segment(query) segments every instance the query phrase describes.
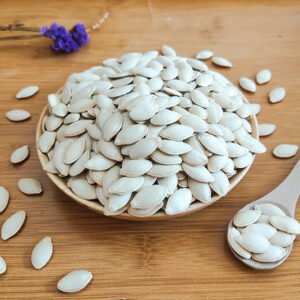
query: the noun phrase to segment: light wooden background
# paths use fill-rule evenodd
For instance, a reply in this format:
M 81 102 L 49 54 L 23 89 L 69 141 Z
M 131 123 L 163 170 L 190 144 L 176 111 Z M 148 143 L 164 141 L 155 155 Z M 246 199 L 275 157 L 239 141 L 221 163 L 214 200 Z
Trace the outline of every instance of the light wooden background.
M 0 0 L 0 24 L 22 22 L 31 25 L 45 25 L 55 21 L 70 27 L 79 20 L 88 26 L 97 21 L 107 8 L 111 16 L 100 30 L 91 34 L 91 43 L 78 53 L 66 56 L 53 54 L 48 48 L 49 42 L 45 39 L 23 42 L 0 42 L 0 184 L 6 187 L 11 195 L 10 205 L 0 217 L 0 224 L 15 211 L 22 209 L 27 210 L 28 218 L 22 232 L 7 242 L 0 241 L 0 254 L 7 260 L 8 272 L 0 278 L 0 299 L 68 299 L 72 297 L 56 291 L 56 283 L 61 276 L 74 269 L 85 268 L 93 272 L 94 279 L 87 289 L 73 296 L 72 299 L 180 300 L 193 299 L 300 299 L 300 242 L 296 241 L 293 253 L 286 263 L 276 270 L 269 272 L 258 272 L 241 265 L 231 254 L 225 242 L 225 232 L 228 221 L 239 208 L 270 191 L 285 178 L 299 157 L 286 160 L 275 159 L 271 154 L 271 148 L 280 143 L 300 143 L 300 94 L 299 90 L 300 70 L 300 1 L 154 1 L 66 1 Z M 200 49 L 212 49 L 216 54 L 231 59 L 235 65 L 233 69 L 224 71 L 225 75 L 236 82 L 240 76 L 252 76 L 260 69 L 267 67 L 273 71 L 273 82 L 258 88 L 257 94 L 249 96 L 249 100 L 263 105 L 258 121 L 278 124 L 278 129 L 272 136 L 264 139 L 268 152 L 258 157 L 250 171 L 241 184 L 222 201 L 200 212 L 182 218 L 164 222 L 148 223 L 134 223 L 117 220 L 92 213 L 66 197 L 53 185 L 42 171 L 36 155 L 34 134 L 39 114 L 46 103 L 46 95 L 56 91 L 71 72 L 83 70 L 100 62 L 105 58 L 119 55 L 128 51 L 142 51 L 160 47 L 165 42 L 175 47 L 181 55 L 193 55 Z M 54 243 L 54 256 L 47 267 L 40 271 L 32 270 L 30 263 L 30 255 L 34 244 L 46 235 L 51 235 Z M 17 189 L 17 180 L 22 177 L 35 177 L 41 180 L 44 190 L 43 196 L 29 197 L 21 194 Z M 9 162 L 10 153 L 22 144 L 30 144 L 31 158 L 22 165 L 12 166 Z M 5 112 L 14 108 L 25 108 L 33 114 L 31 120 L 21 123 L 10 123 L 4 116 Z M 279 85 L 286 87 L 287 96 L 284 102 L 274 105 L 268 104 L 266 97 L 268 90 Z M 32 99 L 18 101 L 13 97 L 19 88 L 33 84 L 40 85 L 40 93 Z M 297 215 L 300 220 L 300 208 Z

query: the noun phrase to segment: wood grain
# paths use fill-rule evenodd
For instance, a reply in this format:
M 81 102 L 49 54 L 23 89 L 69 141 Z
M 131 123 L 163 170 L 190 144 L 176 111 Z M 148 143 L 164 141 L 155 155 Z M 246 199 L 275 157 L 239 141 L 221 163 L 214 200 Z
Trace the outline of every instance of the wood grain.
M 90 44 L 78 53 L 66 56 L 52 54 L 48 49 L 49 41 L 43 40 L 0 42 L 0 80 L 1 84 L 0 117 L 0 185 L 7 187 L 11 195 L 10 205 L 0 217 L 0 223 L 13 212 L 22 209 L 27 210 L 28 218 L 21 234 L 8 241 L 0 241 L 0 254 L 7 260 L 8 272 L 0 278 L 0 299 L 67 299 L 71 297 L 56 291 L 56 282 L 65 273 L 78 268 L 86 268 L 93 272 L 95 278 L 87 289 L 72 297 L 74 299 L 147 299 L 151 300 L 192 299 L 300 299 L 299 273 L 300 261 L 300 246 L 297 240 L 290 258 L 276 270 L 268 272 L 257 272 L 244 266 L 234 258 L 226 244 L 225 237 L 227 224 L 235 212 L 247 203 L 266 194 L 282 181 L 299 158 L 299 152 L 295 158 L 287 160 L 275 159 L 271 154 L 272 147 L 280 143 L 291 143 L 300 144 L 300 107 L 299 100 L 300 56 L 299 49 L 300 1 L 216 1 L 168 1 L 164 0 L 150 1 L 66 1 L 0 0 L 1 25 L 19 21 L 36 27 L 56 21 L 70 27 L 79 20 L 90 26 L 100 18 L 105 9 L 109 9 L 110 17 L 99 31 L 92 33 Z M 163 42 L 174 46 L 181 55 L 192 55 L 200 49 L 212 49 L 216 54 L 231 59 L 234 64 L 233 70 L 224 70 L 224 74 L 236 83 L 240 76 L 253 76 L 260 69 L 267 67 L 273 70 L 273 79 L 270 84 L 259 87 L 255 95 L 246 95 L 250 101 L 262 104 L 262 110 L 258 121 L 278 124 L 278 128 L 272 136 L 264 139 L 268 152 L 257 157 L 253 166 L 242 182 L 225 199 L 202 211 L 185 217 L 168 221 L 138 223 L 118 220 L 98 215 L 80 206 L 65 196 L 56 188 L 42 171 L 36 155 L 34 134 L 39 115 L 45 103 L 47 94 L 56 91 L 71 72 L 80 71 L 98 63 L 104 58 L 116 56 L 127 51 L 143 51 L 159 47 Z M 49 265 L 41 271 L 33 270 L 30 265 L 30 254 L 35 243 L 48 233 L 53 238 L 55 253 Z M 29 197 L 21 194 L 16 188 L 18 179 L 25 176 L 39 178 L 45 190 L 43 196 Z M 29 144 L 31 148 L 31 158 L 20 166 L 12 166 L 9 162 L 11 151 L 22 144 Z M 13 108 L 27 108 L 32 114 L 31 120 L 17 124 L 9 122 L 4 115 L 6 111 Z M 18 101 L 13 97 L 18 89 L 29 84 L 39 84 L 40 93 L 32 99 Z M 287 88 L 287 97 L 282 103 L 271 105 L 265 100 L 269 89 L 281 85 Z M 300 219 L 299 208 L 296 216 Z

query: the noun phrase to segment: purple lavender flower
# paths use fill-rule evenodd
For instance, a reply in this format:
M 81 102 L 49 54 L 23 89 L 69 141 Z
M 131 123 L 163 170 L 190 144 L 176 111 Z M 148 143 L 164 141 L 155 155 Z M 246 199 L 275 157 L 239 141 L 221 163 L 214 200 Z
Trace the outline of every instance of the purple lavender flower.
M 79 46 L 80 47 L 84 45 L 89 42 L 89 37 L 83 24 L 82 23 L 78 23 L 71 29 L 70 33 L 71 33 L 73 38 Z
M 53 44 L 51 45 L 51 49 L 57 52 L 63 52 L 67 53 L 74 52 L 78 51 L 80 47 L 84 45 L 89 41 L 89 37 L 87 33 L 83 24 L 79 23 L 74 26 L 69 33 L 64 26 L 60 26 L 56 23 L 52 23 L 50 27 L 44 27 L 40 28 L 40 33 L 44 36 L 54 40 Z

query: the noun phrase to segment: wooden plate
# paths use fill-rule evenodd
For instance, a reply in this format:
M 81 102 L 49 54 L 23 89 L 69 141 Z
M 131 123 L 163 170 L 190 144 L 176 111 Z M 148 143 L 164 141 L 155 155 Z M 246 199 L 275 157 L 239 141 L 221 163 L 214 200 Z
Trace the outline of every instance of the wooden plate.
M 148 217 L 136 217 L 131 215 L 127 213 L 123 213 L 112 217 L 120 219 L 130 220 L 135 221 L 148 221 L 165 220 L 182 216 L 187 215 L 205 208 L 205 207 L 209 206 L 222 198 L 222 196 L 213 196 L 210 203 L 204 203 L 197 201 L 193 202 L 190 206 L 187 211 L 174 215 L 168 215 L 164 212 L 160 211 L 153 215 Z M 85 206 L 91 210 L 100 214 L 103 214 L 103 206 L 97 201 L 92 201 L 83 199 L 74 194 L 72 191 L 67 185 L 66 180 L 54 174 L 47 173 L 48 176 L 57 187 L 71 198 L 81 205 Z M 49 160 L 46 154 L 43 153 L 39 150 L 38 143 L 39 138 L 42 133 L 42 126 L 44 117 L 48 114 L 48 104 L 43 110 L 40 116 L 37 127 L 36 132 L 36 139 L 37 151 L 39 159 L 43 168 Z M 254 160 L 254 156 L 252 163 L 248 167 L 237 172 L 237 174 L 230 179 L 230 186 L 229 191 L 233 189 L 242 179 L 246 175 Z M 252 136 L 258 139 L 258 127 L 257 120 L 255 116 L 251 116 L 249 120 L 252 128 Z M 245 102 L 249 103 L 245 97 L 244 98 Z

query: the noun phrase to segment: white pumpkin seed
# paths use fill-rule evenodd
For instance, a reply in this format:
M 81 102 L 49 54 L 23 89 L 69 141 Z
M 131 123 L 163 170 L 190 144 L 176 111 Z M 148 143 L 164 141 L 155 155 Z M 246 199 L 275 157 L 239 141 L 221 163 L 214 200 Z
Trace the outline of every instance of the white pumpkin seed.
M 9 197 L 10 197 L 9 193 L 6 188 L 5 188 L 2 186 L 0 186 L 0 213 L 2 213 L 6 208 L 9 202 Z
M 208 108 L 210 104 L 208 99 L 206 95 L 199 90 L 195 90 L 195 89 L 190 92 L 190 97 L 193 102 L 197 105 L 204 108 Z
M 62 278 L 58 281 L 57 286 L 58 290 L 59 290 L 66 293 L 74 293 L 79 291 L 83 289 L 89 284 L 93 277 L 92 273 L 86 270 L 76 270 L 69 273 Z
M 298 221 L 291 217 L 287 216 L 271 216 L 269 220 L 270 223 L 276 228 L 284 232 L 292 234 L 300 234 L 300 225 Z
M 129 206 L 128 213 L 131 215 L 137 217 L 147 217 L 153 215 L 161 209 L 163 205 L 163 202 L 161 202 L 161 203 L 153 207 L 145 208 L 141 209 L 130 207 Z
M 153 164 L 152 163 L 150 160 L 142 159 L 124 159 L 122 163 L 122 167 L 120 170 L 120 174 L 127 177 L 137 177 L 141 176 L 145 174 L 151 169 Z
M 21 192 L 28 195 L 38 194 L 42 193 L 42 187 L 39 181 L 33 178 L 23 178 L 18 181 L 18 187 Z
M 143 209 L 149 208 L 157 206 L 162 203 L 162 202 L 166 196 L 168 191 L 167 190 L 164 186 L 156 185 L 153 185 L 146 187 L 138 192 L 136 194 L 132 200 L 131 202 L 131 206 L 132 208 Z
M 199 51 L 196 55 L 196 59 L 205 60 L 211 58 L 213 56 L 213 52 L 209 50 L 203 50 Z
M 28 145 L 25 145 L 15 150 L 11 155 L 10 159 L 11 163 L 16 164 L 20 163 L 27 159 L 29 155 L 29 149 Z
M 194 180 L 192 178 L 188 178 L 188 186 L 190 189 L 192 193 L 193 197 L 200 201 L 204 203 L 207 203 L 211 201 L 211 189 L 208 183 L 205 183 Z
M 216 65 L 222 67 L 231 68 L 233 65 L 229 60 L 221 57 L 213 56 L 212 58 L 212 62 Z
M 114 166 L 107 171 L 106 171 L 103 177 L 102 185 L 105 196 L 108 197 L 110 196 L 110 187 L 121 177 L 120 174 L 120 167 L 118 166 Z
M 108 142 L 103 140 L 99 140 L 98 145 L 99 151 L 106 157 L 112 160 L 118 161 L 122 161 L 123 157 L 121 153 L 120 148 L 117 146 L 112 142 Z
M 181 116 L 180 114 L 174 111 L 172 111 L 168 109 L 165 109 L 160 111 L 153 116 L 150 121 L 153 125 L 168 125 L 174 123 L 179 120 L 179 119 Z
M 192 148 L 189 144 L 182 142 L 167 140 L 162 140 L 158 146 L 159 150 L 167 154 L 174 155 L 180 155 L 188 152 L 192 150 Z
M 17 109 L 9 111 L 6 114 L 6 116 L 8 120 L 17 122 L 19 121 L 23 121 L 31 117 L 31 115 L 28 111 L 20 109 Z
M 177 124 L 174 124 L 167 126 L 165 129 L 160 132 L 160 136 L 164 138 L 169 139 L 175 141 L 181 141 L 186 139 L 192 136 L 194 132 L 194 130 L 189 126 Z
M 184 125 L 191 127 L 195 132 L 199 132 L 202 133 L 207 131 L 208 130 L 208 126 L 206 122 L 198 116 L 192 114 L 188 116 L 182 116 L 179 121 L 180 121 L 181 124 Z
M 83 179 L 75 179 L 71 181 L 70 188 L 72 189 L 73 193 L 80 197 L 81 198 L 88 200 L 92 200 L 97 199 L 96 190 L 95 191 L 95 186 L 88 183 L 87 180 Z
M 166 207 L 165 211 L 168 215 L 172 215 L 177 214 L 183 212 L 187 210 L 192 200 L 192 194 L 190 190 L 186 188 L 181 188 L 174 192 L 169 198 Z
M 178 179 L 177 174 L 172 174 L 172 175 L 165 177 L 158 178 L 157 181 L 159 185 L 164 186 L 166 187 L 168 191 L 168 195 L 172 195 L 177 189 Z
M 5 273 L 7 268 L 7 266 L 5 261 L 3 257 L 1 255 L 0 257 L 0 275 Z
M 41 240 L 37 243 L 32 252 L 31 256 L 31 260 L 32 264 L 35 269 L 40 269 L 47 265 L 53 253 L 53 247 L 51 239 L 51 237 L 47 236 Z
M 109 141 L 112 138 L 121 130 L 122 124 L 122 116 L 120 112 L 118 111 L 116 111 L 112 113 L 112 114 L 105 122 L 103 128 L 103 138 L 105 141 Z
M 287 247 L 291 245 L 294 241 L 296 237 L 295 235 L 292 235 L 284 232 L 278 231 L 271 237 L 270 241 L 272 245 L 282 247 Z
M 129 115 L 131 119 L 137 122 L 142 122 L 147 120 L 153 117 L 158 110 L 158 106 L 156 104 L 152 103 L 144 102 L 143 102 L 135 104 L 132 108 L 132 106 L 130 106 L 130 110 Z
M 208 161 L 208 159 L 206 155 L 201 151 L 193 149 L 192 150 L 182 155 L 182 158 L 185 163 L 191 166 L 206 165 Z
M 255 209 L 257 209 L 261 211 L 263 215 L 272 216 L 286 216 L 285 212 L 276 205 L 269 203 L 261 203 L 263 204 L 259 204 L 255 205 Z
M 172 175 L 175 174 L 181 170 L 181 169 L 180 165 L 168 165 L 158 164 L 154 163 L 150 170 L 146 173 L 149 175 L 155 177 L 167 177 Z
M 244 228 L 240 231 L 243 233 L 248 232 L 252 232 L 258 234 L 267 238 L 268 239 L 269 239 L 275 235 L 277 231 L 274 227 L 268 224 L 260 223 L 254 223 L 256 224 L 251 224 L 245 228 Z
M 291 144 L 282 144 L 277 146 L 273 149 L 273 155 L 280 158 L 289 158 L 295 156 L 299 149 L 299 146 Z
M 83 136 L 72 142 L 73 143 L 69 146 L 68 146 L 64 154 L 64 163 L 67 164 L 71 164 L 78 160 L 82 155 L 85 150 L 85 137 Z
M 251 232 L 247 232 L 240 235 L 242 236 L 237 238 L 237 242 L 245 249 L 250 252 L 255 253 L 257 254 L 266 252 L 270 247 L 271 245 L 269 241 L 265 237 L 255 233 Z
M 276 262 L 284 258 L 287 254 L 287 253 L 286 249 L 276 246 L 271 245 L 267 250 L 266 252 L 259 254 L 253 254 L 252 257 L 255 260 L 259 262 L 269 263 Z
M 16 97 L 18 99 L 28 98 L 34 95 L 39 91 L 39 87 L 35 85 L 33 86 L 28 86 L 23 88 L 17 92 Z
M 38 142 L 39 148 L 43 153 L 48 153 L 53 146 L 55 142 L 56 138 L 56 133 L 54 132 L 49 131 L 45 131 L 40 137 Z
M 214 182 L 210 182 L 210 186 L 217 194 L 221 196 L 225 196 L 229 191 L 230 185 L 228 178 L 222 171 L 218 171 L 218 172 L 211 173 L 212 176 L 214 180 L 212 181 Z
M 240 135 L 236 136 L 237 142 L 251 151 L 251 152 L 256 153 L 262 153 L 266 152 L 266 148 L 260 141 L 249 135 L 243 134 L 238 134 Z
M 106 95 L 111 98 L 116 98 L 122 96 L 131 92 L 135 86 L 134 84 L 129 84 L 131 85 L 128 85 L 116 88 L 113 88 L 107 91 Z M 126 75 L 127 77 L 127 74 Z
M 89 160 L 85 165 L 85 168 L 92 170 L 99 171 L 106 170 L 112 167 L 116 162 L 107 158 L 101 154 L 97 154 Z
M 151 155 L 151 159 L 156 162 L 160 164 L 171 165 L 176 165 L 181 164 L 182 160 L 182 159 L 180 156 L 176 155 L 169 155 L 162 152 L 158 150 L 155 150 Z
M 270 81 L 272 77 L 272 73 L 271 71 L 267 69 L 264 69 L 260 71 L 256 74 L 256 82 L 261 85 L 262 84 L 264 84 Z
M 16 234 L 17 234 L 19 230 L 20 230 L 24 223 L 26 218 L 26 212 L 22 210 L 13 214 L 5 220 L 2 226 L 1 231 L 1 236 L 2 240 L 6 240 L 12 237 Z
M 112 212 L 118 211 L 127 205 L 130 200 L 132 193 L 127 193 L 129 194 L 118 195 L 114 194 L 110 196 L 109 200 L 108 205 L 109 210 L 114 211 Z
M 228 154 L 227 149 L 223 147 L 222 143 L 214 136 L 210 134 L 204 133 L 203 133 L 199 135 L 198 138 L 201 143 L 205 148 L 213 153 L 220 155 L 224 155 L 227 156 Z
M 285 88 L 282 87 L 278 87 L 273 89 L 269 92 L 269 99 L 271 103 L 276 103 L 281 101 L 285 98 L 286 94 L 286 92 Z
M 123 195 L 126 194 L 133 192 L 139 189 L 143 183 L 144 182 L 144 178 L 141 176 L 139 177 L 122 177 L 112 184 L 113 185 L 109 188 L 109 192 L 113 194 Z
M 238 244 L 236 240 L 238 239 L 236 238 L 241 238 L 240 232 L 235 228 L 233 226 L 230 230 L 229 235 L 229 241 L 230 245 L 235 252 L 240 256 L 243 258 L 248 259 L 252 258 L 251 257 L 251 253 L 247 251 Z
M 163 54 L 164 55 L 170 57 L 176 57 L 176 51 L 171 47 L 167 45 L 163 45 L 161 49 L 161 51 Z
M 227 141 L 226 146 L 228 152 L 228 156 L 232 158 L 236 158 L 241 157 L 249 153 L 248 149 L 240 145 L 235 143 L 228 142 Z
M 132 144 L 138 141 L 143 138 L 146 134 L 148 130 L 148 127 L 142 124 L 134 124 L 122 129 L 117 135 L 114 142 L 115 142 L 116 145 L 127 145 Z
M 228 161 L 228 157 L 226 156 L 213 155 L 213 156 L 209 158 L 208 162 L 207 167 L 210 172 L 217 172 L 224 168 Z
M 253 160 L 253 155 L 250 153 L 248 153 L 240 157 L 233 159 L 233 161 L 235 168 L 239 169 L 248 167 L 252 162 Z
M 75 176 L 79 175 L 81 173 L 85 170 L 85 165 L 88 161 L 90 157 L 90 151 L 88 150 L 86 150 L 78 160 L 70 167 L 69 171 L 69 175 L 74 177 Z M 97 182 L 96 180 L 95 182 Z
M 251 210 L 246 210 L 238 212 L 235 216 L 233 220 L 233 224 L 238 227 L 245 227 L 256 222 L 259 218 L 261 214 L 261 211 L 257 209 L 253 209 Z
M 256 92 L 256 85 L 254 81 L 250 79 L 245 77 L 241 77 L 239 80 L 239 85 L 245 90 L 249 92 L 254 93 Z
M 183 163 L 182 166 L 183 170 L 187 175 L 193 179 L 198 181 L 207 183 L 209 182 L 213 182 L 214 180 L 213 176 L 212 175 L 205 167 L 200 165 L 195 167 L 189 165 L 185 163 Z
M 272 124 L 259 124 L 258 127 L 259 135 L 260 137 L 265 136 L 271 135 L 275 130 L 276 129 L 276 125 Z

